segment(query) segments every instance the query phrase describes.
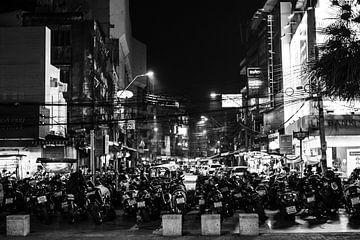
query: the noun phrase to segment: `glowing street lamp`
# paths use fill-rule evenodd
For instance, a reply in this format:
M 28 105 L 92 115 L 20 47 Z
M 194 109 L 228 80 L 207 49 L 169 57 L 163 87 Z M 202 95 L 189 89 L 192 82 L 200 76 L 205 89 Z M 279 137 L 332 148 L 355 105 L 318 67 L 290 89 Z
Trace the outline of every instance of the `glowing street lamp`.
M 211 92 L 210 95 L 211 98 L 214 99 L 218 96 L 220 96 L 222 95 L 214 92 Z
M 133 83 L 134 82 L 140 77 L 142 77 L 146 76 L 150 78 L 153 78 L 154 74 L 152 71 L 150 71 L 144 74 L 140 74 L 135 76 L 131 82 L 125 87 L 126 88 L 117 92 L 117 97 L 120 98 L 130 98 L 134 95 L 133 94 L 132 92 L 127 90 Z

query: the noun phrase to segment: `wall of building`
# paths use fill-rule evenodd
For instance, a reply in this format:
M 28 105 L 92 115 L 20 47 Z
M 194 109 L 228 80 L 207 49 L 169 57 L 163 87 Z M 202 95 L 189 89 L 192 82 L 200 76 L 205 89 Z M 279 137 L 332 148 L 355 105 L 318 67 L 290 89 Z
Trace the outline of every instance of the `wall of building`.
M 7 28 L 0 28 L 0 90 L 0 98 L 3 103 L 9 103 L 9 106 L 2 106 L 2 113 L 0 121 L 2 125 L 0 138 L 35 138 L 44 137 L 48 132 L 49 126 L 41 123 L 47 123 L 49 119 L 49 107 L 43 106 L 51 100 L 50 87 L 50 76 L 59 78 L 59 73 L 50 63 L 50 30 L 45 27 L 9 27 Z M 20 103 L 18 108 L 14 108 L 13 103 Z M 24 102 L 31 103 L 23 105 Z
M 46 102 L 46 94 L 49 90 L 49 75 L 46 68 L 50 65 L 50 30 L 45 27 L 11 27 L 9 28 L 0 28 L 0 87 L 2 90 L 0 93 L 0 98 L 2 102 L 6 101 L 10 102 L 19 101 L 24 101 L 42 103 Z

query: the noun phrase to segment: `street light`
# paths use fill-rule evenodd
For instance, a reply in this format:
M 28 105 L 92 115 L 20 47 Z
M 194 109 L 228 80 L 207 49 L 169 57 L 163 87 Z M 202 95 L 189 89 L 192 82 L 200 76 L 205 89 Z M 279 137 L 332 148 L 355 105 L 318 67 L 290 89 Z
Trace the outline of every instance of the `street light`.
M 134 95 L 133 94 L 132 92 L 127 90 L 133 83 L 134 82 L 140 77 L 142 77 L 146 76 L 150 78 L 153 78 L 154 74 L 152 71 L 150 71 L 144 74 L 140 74 L 135 76 L 131 82 L 125 87 L 126 88 L 118 92 L 117 93 L 117 97 L 120 98 L 130 98 Z
M 211 92 L 210 95 L 211 98 L 214 99 L 218 96 L 222 95 L 220 94 L 218 94 L 214 92 Z

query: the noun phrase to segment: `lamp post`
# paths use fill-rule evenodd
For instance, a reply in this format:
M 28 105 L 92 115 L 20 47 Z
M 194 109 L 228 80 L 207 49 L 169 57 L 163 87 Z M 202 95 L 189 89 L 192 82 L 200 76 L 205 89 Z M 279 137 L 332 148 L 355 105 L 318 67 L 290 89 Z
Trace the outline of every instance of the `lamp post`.
M 294 131 L 293 133 L 293 137 L 298 139 L 300 142 L 300 164 L 301 168 L 302 168 L 302 141 L 309 136 L 309 132 L 307 131 L 303 131 L 301 127 L 299 132 Z M 300 173 L 302 177 L 303 171 L 303 169 L 301 169 L 300 168 Z
M 135 76 L 131 82 L 122 90 L 121 90 L 117 93 L 117 97 L 121 99 L 121 98 L 131 98 L 132 96 L 132 95 L 129 97 L 128 96 L 126 93 L 128 93 L 127 90 L 139 77 L 143 77 L 146 76 L 152 78 L 154 74 L 152 71 L 150 71 L 144 74 L 140 74 Z M 130 92 L 129 94 L 131 94 Z
M 132 92 L 127 90 L 138 78 L 147 76 L 148 77 L 152 78 L 154 74 L 152 71 L 149 71 L 148 73 L 136 75 L 128 85 L 123 89 L 117 92 L 117 98 L 122 99 L 132 98 L 133 94 Z M 128 130 L 127 122 L 127 118 L 125 117 L 124 120 L 124 125 L 125 129 L 124 138 L 123 143 L 124 141 L 124 145 L 127 145 L 127 128 Z M 125 167 L 127 165 L 126 161 L 125 163 Z M 125 111 L 124 110 L 124 115 L 125 115 Z M 126 159 L 126 155 L 124 158 Z

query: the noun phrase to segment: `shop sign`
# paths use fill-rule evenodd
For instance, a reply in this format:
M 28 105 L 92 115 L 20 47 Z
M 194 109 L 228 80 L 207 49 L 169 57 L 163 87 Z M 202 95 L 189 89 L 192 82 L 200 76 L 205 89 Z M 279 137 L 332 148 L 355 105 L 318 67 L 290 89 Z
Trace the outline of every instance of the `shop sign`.
M 280 145 L 279 144 L 279 133 L 277 132 L 278 133 L 273 133 L 268 135 L 269 145 L 269 150 L 272 150 L 279 149 Z
M 360 127 L 360 119 L 328 119 L 327 121 L 326 119 L 328 127 L 341 128 L 345 128 Z
M 354 169 L 358 167 L 360 167 L 360 149 L 349 149 L 348 148 L 347 153 L 346 175 L 349 177 Z
M 134 130 L 135 128 L 135 120 L 129 120 L 125 121 L 119 121 L 119 125 L 121 129 L 126 130 Z
M 279 138 L 280 150 L 280 154 L 291 154 L 293 153 L 292 142 L 292 135 L 280 135 Z

